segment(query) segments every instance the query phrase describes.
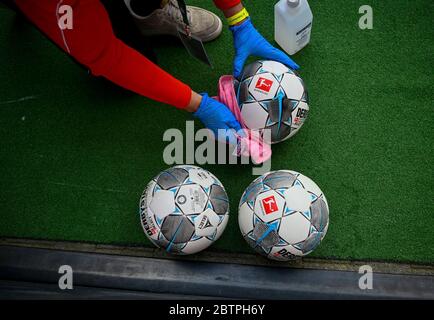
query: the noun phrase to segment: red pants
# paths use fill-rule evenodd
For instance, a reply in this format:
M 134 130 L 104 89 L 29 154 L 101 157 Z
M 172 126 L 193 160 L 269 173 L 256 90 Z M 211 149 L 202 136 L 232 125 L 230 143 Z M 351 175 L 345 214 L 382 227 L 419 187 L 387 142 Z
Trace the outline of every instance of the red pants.
M 93 75 L 104 77 L 120 86 L 146 97 L 184 109 L 189 103 L 191 98 L 191 90 L 189 86 L 183 83 L 161 69 L 145 57 L 123 43 L 114 34 L 107 12 L 99 0 L 16 0 L 15 3 L 26 16 L 55 43 L 79 62 L 89 68 Z M 61 30 L 58 24 L 59 9 L 63 5 L 70 5 L 73 10 L 73 29 Z M 216 4 L 222 8 L 227 8 L 240 2 L 240 0 L 215 0 Z

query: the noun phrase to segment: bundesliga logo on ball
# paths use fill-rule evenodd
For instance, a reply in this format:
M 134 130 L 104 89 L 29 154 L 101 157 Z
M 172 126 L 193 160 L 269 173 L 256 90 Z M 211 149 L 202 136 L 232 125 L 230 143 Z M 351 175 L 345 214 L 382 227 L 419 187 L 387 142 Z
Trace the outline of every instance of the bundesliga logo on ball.
M 278 211 L 278 209 L 275 197 L 273 196 L 271 196 L 261 200 L 261 202 L 263 210 L 265 213 L 267 215 L 272 213 Z
M 264 78 L 260 77 L 257 82 L 255 88 L 263 92 L 268 93 L 269 93 L 274 82 L 271 80 Z
M 313 251 L 320 243 L 327 232 L 329 221 L 329 211 L 327 201 L 322 191 L 311 179 L 295 171 L 282 170 L 268 173 L 254 180 L 242 195 L 239 206 L 239 225 L 243 236 L 250 246 L 262 255 L 270 259 L 284 261 L 307 255 Z
M 235 81 L 235 90 L 242 117 L 247 127 L 252 130 L 257 131 L 261 134 L 268 128 L 271 132 L 271 143 L 277 143 L 288 139 L 296 134 L 304 123 L 308 115 L 309 108 L 307 91 L 301 78 L 292 70 L 279 62 L 273 61 L 257 61 L 245 67 L 241 77 Z

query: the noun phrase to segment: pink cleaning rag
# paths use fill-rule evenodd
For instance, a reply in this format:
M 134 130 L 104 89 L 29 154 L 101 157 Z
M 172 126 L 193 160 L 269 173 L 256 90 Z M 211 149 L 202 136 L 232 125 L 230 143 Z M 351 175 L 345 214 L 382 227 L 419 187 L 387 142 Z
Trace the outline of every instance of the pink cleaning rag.
M 216 99 L 228 107 L 242 126 L 244 132 L 244 136 L 238 136 L 240 140 L 240 143 L 237 149 L 237 155 L 247 156 L 246 157 L 250 156 L 254 163 L 259 164 L 264 162 L 270 159 L 272 152 L 269 144 L 265 143 L 258 132 L 248 129 L 242 116 L 238 103 L 234 87 L 234 77 L 230 75 L 224 75 L 219 80 L 218 92 L 219 96 L 214 98 Z

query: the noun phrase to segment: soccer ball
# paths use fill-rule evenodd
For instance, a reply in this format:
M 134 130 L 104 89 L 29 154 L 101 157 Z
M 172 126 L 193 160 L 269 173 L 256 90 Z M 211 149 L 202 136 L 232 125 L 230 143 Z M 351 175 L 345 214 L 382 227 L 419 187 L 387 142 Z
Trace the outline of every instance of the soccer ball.
M 284 261 L 291 260 L 311 253 L 320 243 L 326 234 L 329 223 L 329 210 L 326 198 L 318 186 L 309 178 L 295 171 L 282 170 L 267 173 L 253 181 L 242 195 L 239 205 L 239 225 L 243 236 L 250 246 L 256 251 L 270 259 Z
M 241 78 L 235 81 L 235 90 L 242 116 L 247 127 L 252 130 L 257 130 L 262 135 L 265 129 L 269 129 L 271 134 L 271 141 L 266 142 L 276 143 L 288 139 L 297 133 L 304 123 L 307 117 L 309 109 L 308 102 L 308 95 L 303 81 L 295 72 L 288 67 L 276 61 L 257 61 L 244 68 Z M 268 138 L 265 134 L 263 138 Z
M 168 253 L 181 254 L 193 254 L 203 250 L 209 246 L 221 236 L 227 224 L 229 217 L 229 200 L 222 183 L 212 174 L 208 171 L 195 166 L 180 165 L 167 169 L 155 177 L 147 186 L 140 199 L 140 216 L 143 229 L 148 238 L 158 247 L 165 249 Z

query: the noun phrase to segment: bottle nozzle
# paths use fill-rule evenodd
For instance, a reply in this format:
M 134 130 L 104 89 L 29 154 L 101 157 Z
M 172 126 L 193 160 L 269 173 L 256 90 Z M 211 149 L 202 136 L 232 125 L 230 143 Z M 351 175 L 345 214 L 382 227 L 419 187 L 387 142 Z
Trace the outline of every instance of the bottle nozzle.
M 299 5 L 300 1 L 301 0 L 287 0 L 288 5 L 293 8 L 297 7 Z

